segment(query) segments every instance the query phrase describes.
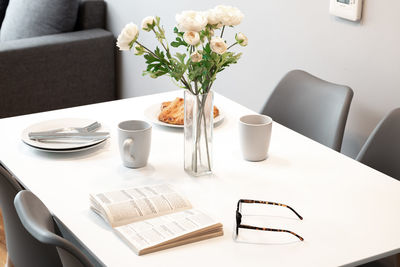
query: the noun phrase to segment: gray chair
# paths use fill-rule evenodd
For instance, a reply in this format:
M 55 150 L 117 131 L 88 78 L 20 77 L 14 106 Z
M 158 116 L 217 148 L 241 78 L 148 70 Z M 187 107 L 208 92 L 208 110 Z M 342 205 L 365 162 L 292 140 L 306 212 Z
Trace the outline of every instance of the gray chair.
M 27 38 L 4 42 L 0 42 L 0 118 L 89 104 L 113 100 L 117 98 L 115 82 L 115 39 L 112 33 L 105 30 L 106 6 L 104 0 L 81 0 L 78 12 L 78 16 L 74 31 L 70 32 Z
M 87 257 L 76 247 L 72 243 L 56 234 L 55 228 L 55 223 L 52 216 L 47 208 L 31 191 L 23 190 L 16 195 L 14 202 L 15 207 L 21 221 L 26 230 L 35 238 L 43 244 L 59 249 L 59 252 L 63 251 L 61 259 L 63 266 L 93 266 Z M 52 262 L 48 262 L 46 266 L 57 266 Z M 57 251 L 55 251 L 54 257 L 57 258 Z
M 14 204 L 14 198 L 23 188 L 12 175 L 9 171 L 7 171 L 0 163 L 0 205 L 3 215 L 4 226 L 8 255 L 8 259 L 15 267 L 36 266 L 62 266 L 62 263 L 56 247 L 52 245 L 42 243 L 35 239 L 25 228 L 22 224 L 16 211 Z
M 392 111 L 381 120 L 372 132 L 363 146 L 356 158 L 360 162 L 371 167 L 396 179 L 400 180 L 400 107 Z M 397 256 L 395 255 L 363 265 L 362 267 L 398 266 Z
M 271 117 L 275 121 L 289 128 L 337 151 L 340 151 L 345 127 L 351 102 L 353 96 L 353 92 L 351 88 L 347 86 L 334 84 L 320 79 L 302 70 L 293 70 L 284 76 L 272 93 L 264 107 L 261 113 Z
M 373 131 L 363 146 L 356 159 L 356 160 L 392 177 L 400 180 L 400 107 L 392 111 L 382 119 Z
M 21 223 L 15 209 L 13 201 L 17 193 L 23 189 L 21 185 L 16 180 L 4 167 L 0 166 L 0 205 L 3 215 L 5 235 L 8 254 L 8 259 L 17 267 L 22 266 L 46 266 L 47 263 L 52 263 L 56 266 L 60 266 L 60 262 L 59 258 L 54 256 L 57 251 L 54 247 L 42 244 L 32 237 L 25 229 Z

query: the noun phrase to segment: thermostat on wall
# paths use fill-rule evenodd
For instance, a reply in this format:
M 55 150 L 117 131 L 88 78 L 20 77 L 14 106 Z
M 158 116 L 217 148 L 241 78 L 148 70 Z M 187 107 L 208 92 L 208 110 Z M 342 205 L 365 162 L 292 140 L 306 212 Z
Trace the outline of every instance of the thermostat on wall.
M 362 0 L 330 0 L 330 13 L 336 16 L 344 18 L 353 21 L 357 21 L 361 19 L 362 5 Z

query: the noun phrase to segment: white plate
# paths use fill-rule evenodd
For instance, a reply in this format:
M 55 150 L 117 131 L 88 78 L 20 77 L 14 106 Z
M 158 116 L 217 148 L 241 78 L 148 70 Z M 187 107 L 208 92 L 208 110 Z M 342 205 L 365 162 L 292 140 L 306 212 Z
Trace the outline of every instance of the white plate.
M 144 112 L 145 117 L 151 122 L 155 124 L 168 127 L 178 128 L 182 128 L 185 126 L 181 125 L 177 125 L 165 123 L 161 121 L 158 120 L 158 117 L 161 111 L 161 103 L 159 104 L 155 104 L 147 108 Z M 219 123 L 224 119 L 224 114 L 223 114 L 220 109 L 219 115 L 213 119 L 214 126 Z
M 35 140 L 31 140 L 28 136 L 29 132 L 42 131 L 52 130 L 53 129 L 67 127 L 83 127 L 89 125 L 95 121 L 90 119 L 72 118 L 61 118 L 63 119 L 58 119 L 40 122 L 32 125 L 26 128 L 22 133 L 21 138 L 23 142 L 29 145 L 34 148 L 50 152 L 74 152 L 89 149 L 105 141 L 108 138 L 91 141 L 84 140 L 80 142 L 43 142 Z M 104 131 L 103 125 L 98 131 Z
M 45 149 L 38 147 L 33 146 L 28 144 L 27 145 L 32 147 L 39 151 L 55 153 L 65 153 L 78 152 L 87 150 L 95 148 L 100 146 L 104 144 L 107 140 L 108 139 L 103 139 L 105 140 L 102 140 L 98 143 L 84 147 L 77 148 L 73 149 Z

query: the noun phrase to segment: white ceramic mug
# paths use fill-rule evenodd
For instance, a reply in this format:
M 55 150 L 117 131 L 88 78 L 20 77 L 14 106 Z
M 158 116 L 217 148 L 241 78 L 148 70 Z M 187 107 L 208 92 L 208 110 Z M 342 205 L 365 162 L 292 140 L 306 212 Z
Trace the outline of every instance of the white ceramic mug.
M 131 120 L 122 122 L 118 124 L 119 139 L 119 147 L 121 158 L 123 162 L 124 166 L 131 168 L 138 168 L 146 166 L 148 159 L 150 151 L 151 141 L 151 134 L 152 126 L 148 123 L 144 121 L 138 120 Z
M 272 124 L 273 120 L 269 117 L 264 115 L 253 114 L 255 115 L 248 115 L 240 117 L 239 126 L 239 132 L 240 144 L 243 156 L 245 160 L 252 161 L 260 161 L 265 160 L 268 156 L 268 151 L 270 143 L 272 128 Z

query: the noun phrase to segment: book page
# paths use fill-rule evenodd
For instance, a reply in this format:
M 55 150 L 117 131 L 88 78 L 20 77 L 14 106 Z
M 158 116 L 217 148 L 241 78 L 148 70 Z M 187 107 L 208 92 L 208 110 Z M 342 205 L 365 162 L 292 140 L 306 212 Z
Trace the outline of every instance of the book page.
M 191 204 L 186 198 L 179 194 L 166 184 L 161 185 L 147 186 L 143 187 L 131 188 L 96 194 L 90 196 L 91 204 L 91 208 L 108 220 L 112 227 L 120 226 L 125 224 L 158 216 L 191 208 Z
M 215 225 L 221 233 L 223 227 L 209 216 L 198 210 L 191 209 L 184 211 L 166 215 L 159 217 L 133 223 L 114 228 L 118 235 L 122 237 L 135 252 L 139 255 L 141 250 L 159 245 L 164 244 L 171 240 L 180 241 L 180 237 L 184 238 L 188 233 L 193 233 L 202 229 L 206 229 L 204 234 L 207 234 L 207 228 Z M 213 232 L 213 228 L 208 230 L 209 231 Z

